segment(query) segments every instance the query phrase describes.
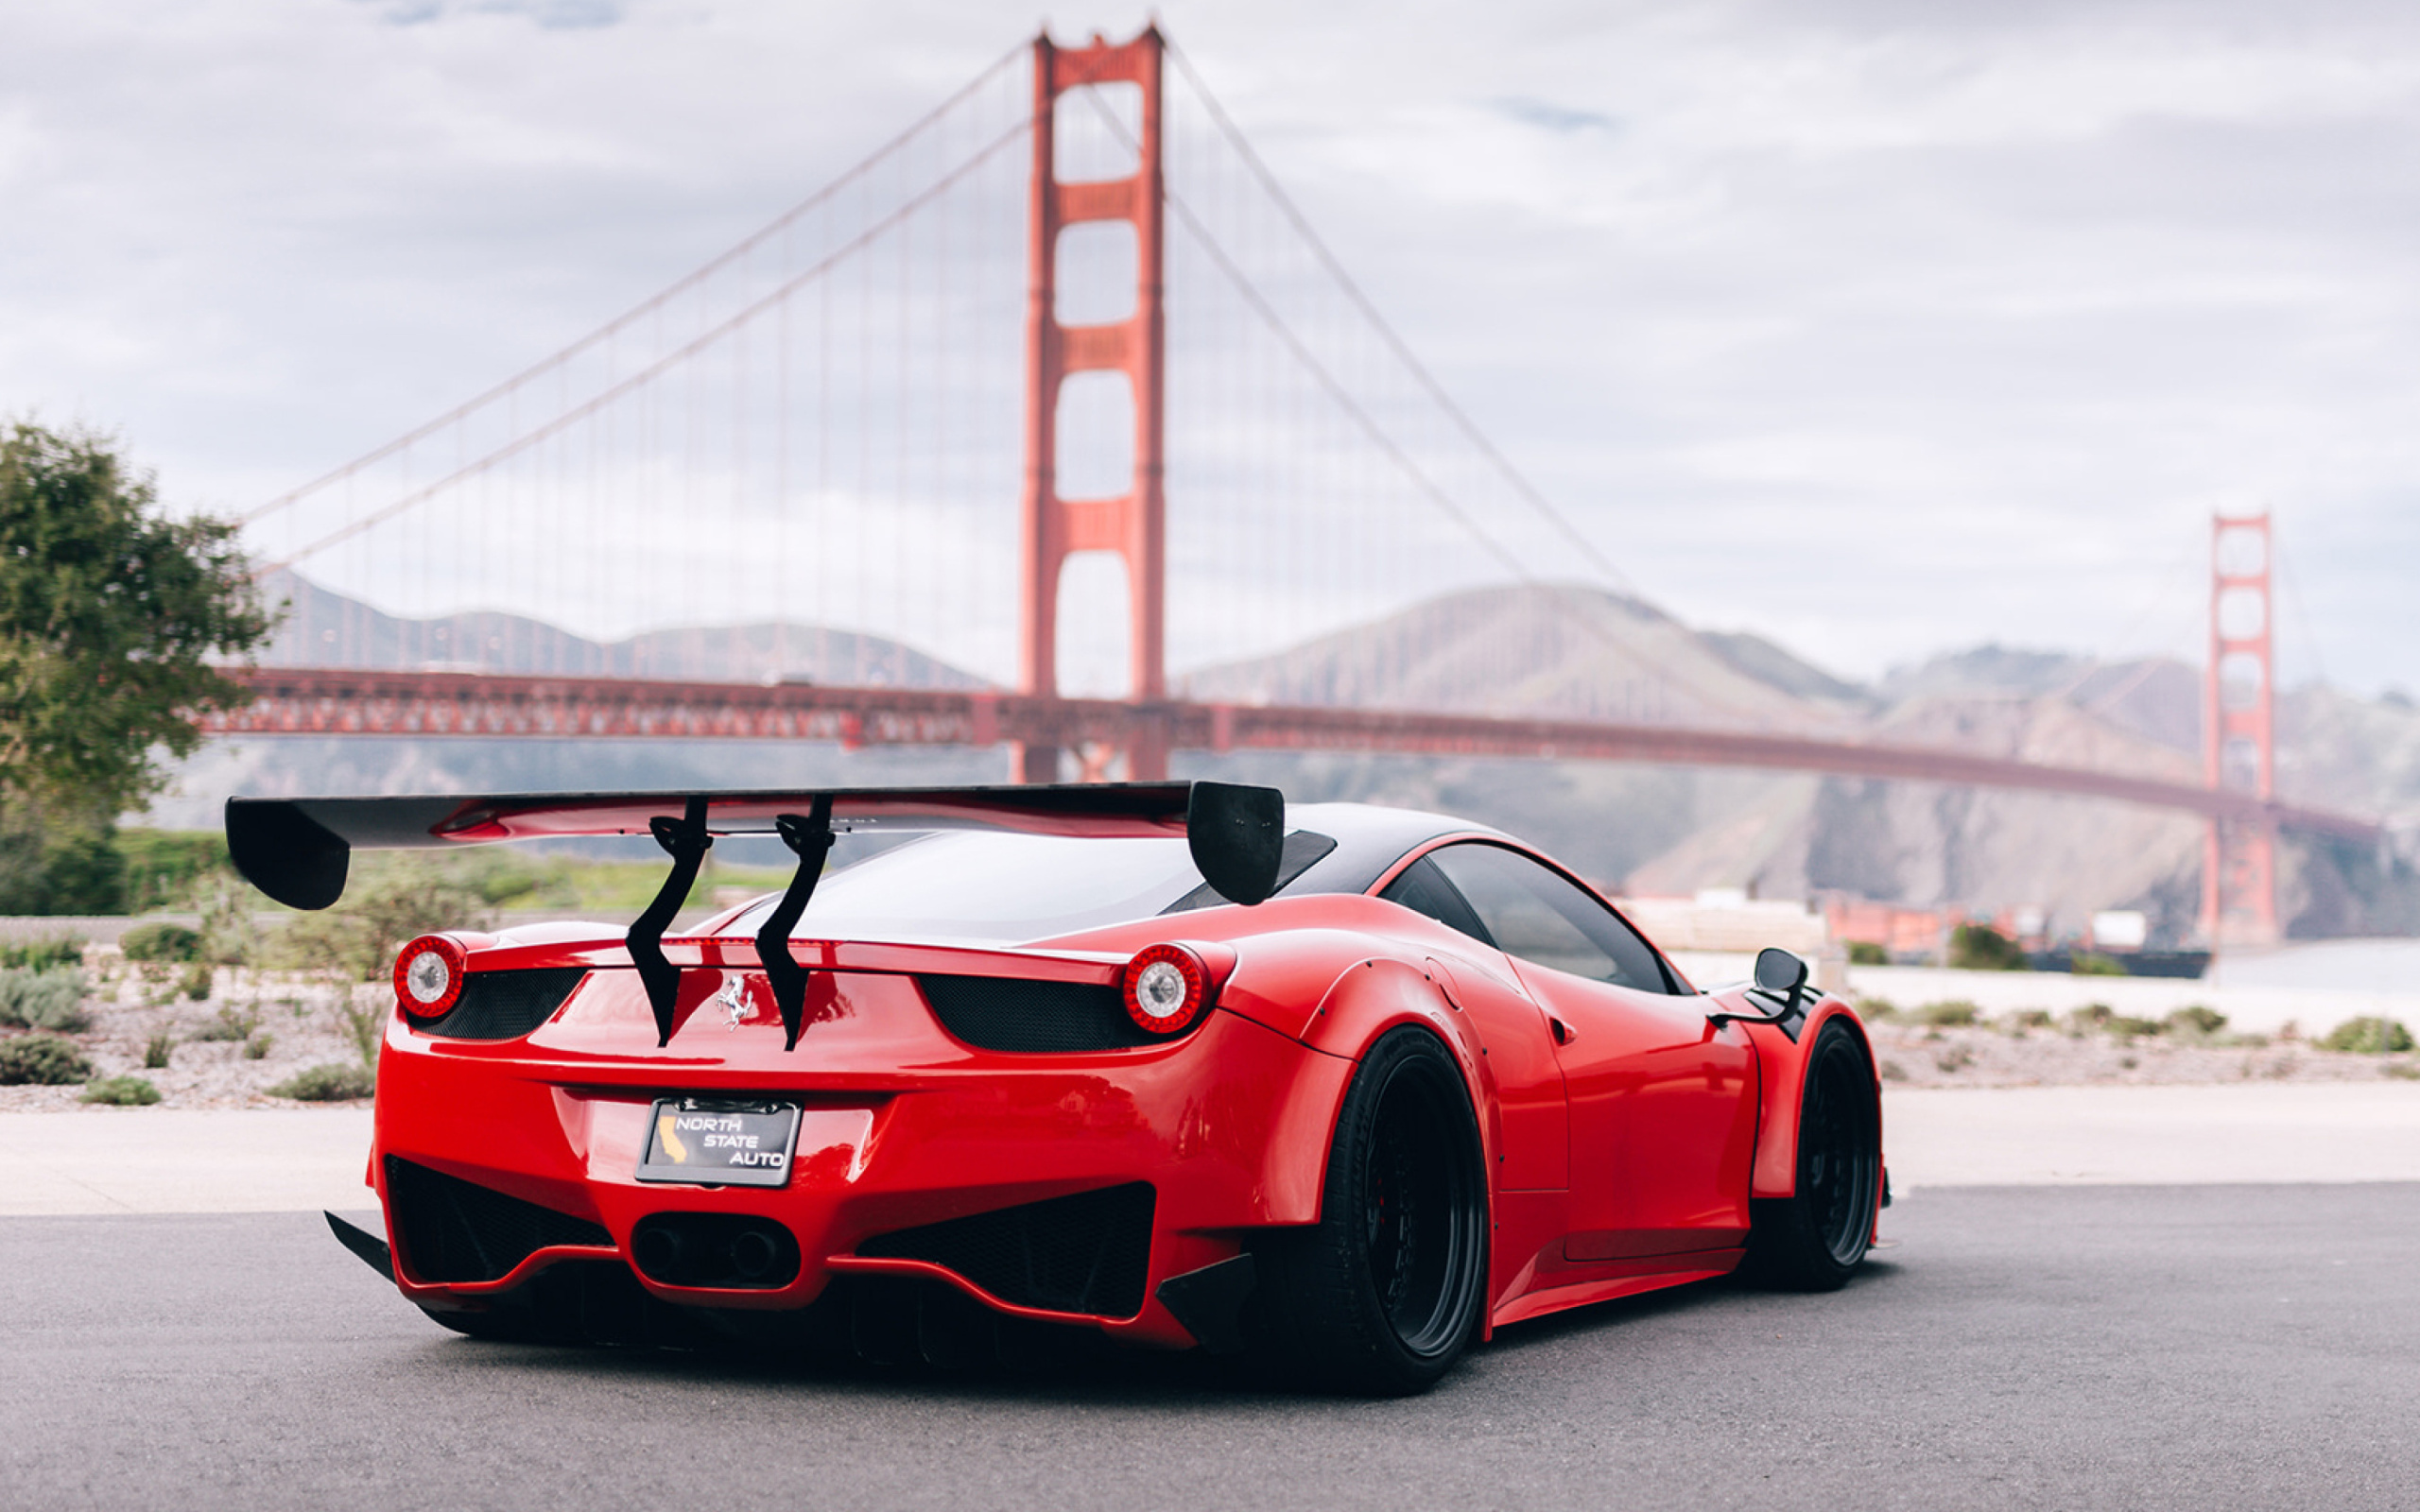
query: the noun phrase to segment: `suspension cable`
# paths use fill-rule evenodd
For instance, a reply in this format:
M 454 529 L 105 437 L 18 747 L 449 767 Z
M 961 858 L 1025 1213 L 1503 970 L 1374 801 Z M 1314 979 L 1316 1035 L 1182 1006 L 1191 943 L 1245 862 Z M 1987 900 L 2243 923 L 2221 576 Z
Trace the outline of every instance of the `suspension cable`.
M 1030 43 L 1020 43 L 949 97 L 852 167 L 739 243 L 614 318 L 484 392 L 376 449 L 237 517 L 238 524 L 250 524 L 424 440 L 615 335 L 740 259 L 838 195 L 971 96 L 1028 52 Z
M 1562 510 L 1538 490 L 1466 413 L 1417 356 L 1320 236 L 1210 91 L 1182 49 L 1170 41 L 1166 48 L 1220 131 L 1264 190 L 1333 280 L 1428 396 L 1519 496 L 1610 581 L 1635 595 L 1636 587 Z
M 1022 119 L 980 151 L 809 267 L 715 326 L 573 409 L 565 411 L 450 473 L 293 551 L 282 558 L 255 571 L 257 576 L 279 571 L 393 518 L 459 481 L 510 458 L 648 384 L 786 299 L 907 219 L 1027 134 L 1031 123 Z

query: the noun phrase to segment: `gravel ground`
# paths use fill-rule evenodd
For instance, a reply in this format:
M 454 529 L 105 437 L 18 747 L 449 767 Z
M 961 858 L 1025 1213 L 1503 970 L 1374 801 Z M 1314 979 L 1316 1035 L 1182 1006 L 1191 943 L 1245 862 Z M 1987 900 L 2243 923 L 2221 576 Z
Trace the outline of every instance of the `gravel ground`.
M 1893 1018 L 1870 1024 L 1886 1083 L 1932 1088 L 2111 1085 L 2205 1085 L 2260 1081 L 2310 1082 L 2372 1082 L 2386 1078 L 2420 1079 L 2420 1056 L 2349 1054 L 2318 1049 L 2298 1036 L 2178 1036 L 2172 1033 L 2131 1036 L 2083 1026 L 2019 1027 L 2014 1024 L 1931 1027 Z
M 297 975 L 222 968 L 214 971 L 209 998 L 194 1002 L 181 988 L 183 966 L 149 967 L 125 961 L 112 947 L 89 946 L 85 971 L 94 987 L 84 1005 L 92 1020 L 90 1031 L 72 1036 L 102 1077 L 131 1074 L 150 1081 L 162 1096 L 158 1107 L 191 1108 L 301 1107 L 266 1090 L 310 1066 L 358 1061 L 357 1052 L 335 1011 L 337 991 L 322 982 Z M 81 1085 L 68 1086 L 0 1086 L 0 1111 L 80 1110 Z M 166 1068 L 145 1069 L 147 1042 L 164 1033 L 173 1040 Z M 234 1032 L 249 1023 L 249 1035 Z

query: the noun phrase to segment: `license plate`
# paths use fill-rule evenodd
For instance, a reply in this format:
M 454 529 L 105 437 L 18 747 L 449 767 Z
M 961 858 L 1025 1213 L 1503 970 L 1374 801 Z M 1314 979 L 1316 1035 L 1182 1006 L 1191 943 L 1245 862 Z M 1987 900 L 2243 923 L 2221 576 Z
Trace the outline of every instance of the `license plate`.
M 777 1187 L 787 1183 L 800 1123 L 800 1107 L 791 1103 L 688 1097 L 661 1099 L 654 1102 L 646 1146 L 635 1176 L 640 1181 Z

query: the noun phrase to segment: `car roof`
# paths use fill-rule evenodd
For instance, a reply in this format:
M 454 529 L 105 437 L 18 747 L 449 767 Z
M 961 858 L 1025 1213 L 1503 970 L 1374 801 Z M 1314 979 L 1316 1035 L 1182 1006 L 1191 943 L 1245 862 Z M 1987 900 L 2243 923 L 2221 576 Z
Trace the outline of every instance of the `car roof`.
M 1513 840 L 1497 830 L 1461 818 L 1422 811 L 1360 803 L 1334 802 L 1287 805 L 1287 826 L 1289 831 L 1306 831 L 1329 836 L 1337 842 L 1336 848 L 1310 867 L 1285 889 L 1288 895 L 1318 893 L 1362 893 L 1409 851 L 1444 835 L 1475 833 Z

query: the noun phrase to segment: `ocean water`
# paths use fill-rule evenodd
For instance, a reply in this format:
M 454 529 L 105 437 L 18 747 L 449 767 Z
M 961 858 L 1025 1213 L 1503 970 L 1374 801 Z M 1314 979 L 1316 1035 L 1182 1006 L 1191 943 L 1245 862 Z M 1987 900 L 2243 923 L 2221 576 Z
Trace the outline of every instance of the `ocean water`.
M 2224 954 L 2214 962 L 2204 980 L 2220 986 L 2385 992 L 2420 992 L 2420 937 L 2333 940 L 2292 944 L 2263 952 Z

